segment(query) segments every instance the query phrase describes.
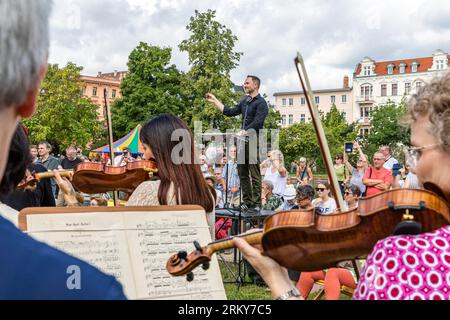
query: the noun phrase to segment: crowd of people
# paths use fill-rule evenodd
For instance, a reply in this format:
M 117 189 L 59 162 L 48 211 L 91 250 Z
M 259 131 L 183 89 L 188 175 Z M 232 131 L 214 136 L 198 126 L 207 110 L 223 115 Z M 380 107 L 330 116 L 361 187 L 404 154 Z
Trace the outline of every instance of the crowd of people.
M 211 171 L 207 163 L 196 165 L 193 135 L 187 124 L 176 116 L 164 114 L 148 121 L 141 130 L 140 139 L 144 147 L 144 159 L 154 159 L 158 166 L 158 180 L 144 181 L 130 196 L 127 206 L 179 205 L 196 205 L 203 206 L 213 239 L 216 232 L 215 206 L 244 202 L 239 209 L 259 211 L 261 205 L 275 210 L 313 210 L 323 215 L 334 214 L 337 209 L 336 199 L 330 193 L 329 181 L 315 181 L 311 168 L 304 157 L 300 159 L 295 178 L 292 182 L 284 165 L 283 154 L 277 150 L 271 151 L 267 160 L 261 163 L 236 164 L 235 158 L 240 149 L 231 148 L 229 157 Z M 41 82 L 46 72 L 49 42 L 48 28 L 51 0 L 1 0 L 0 12 L 5 13 L 0 20 L 0 74 L 7 76 L 0 78 L 0 194 L 3 203 L 12 203 L 11 198 L 22 205 L 47 206 L 60 202 L 67 206 L 78 206 L 84 203 L 68 179 L 62 177 L 58 169 L 69 169 L 85 159 L 79 158 L 77 149 L 69 145 L 64 159 L 60 160 L 51 155 L 51 146 L 44 141 L 29 149 L 26 133 L 19 120 L 34 115 Z M 379 241 L 367 258 L 359 279 L 355 278 L 346 265 L 313 272 L 304 272 L 292 283 L 293 279 L 284 267 L 238 236 L 232 240 L 267 284 L 273 297 L 279 300 L 306 299 L 315 280 L 324 280 L 327 299 L 337 299 L 341 284 L 355 289 L 354 299 L 450 299 L 450 226 L 445 226 L 432 232 L 415 235 L 392 236 Z M 336 155 L 334 168 L 345 200 L 346 209 L 350 210 L 358 207 L 358 201 L 362 195 L 370 197 L 395 188 L 425 188 L 438 192 L 449 204 L 450 200 L 450 73 L 423 87 L 413 97 L 408 106 L 409 117 L 404 121 L 411 126 L 411 147 L 404 167 L 390 154 L 389 146 L 382 146 L 373 156 L 373 165 L 357 143 L 353 144 L 359 156 L 356 166 L 351 165 L 345 153 Z M 36 240 L 22 232 L 7 219 L 18 213 L 2 203 L 0 207 L 0 299 L 125 299 L 123 288 L 115 278 L 105 274 L 91 265 Z M 268 112 L 267 104 L 259 94 L 260 78 L 248 76 L 244 85 L 247 94 L 236 107 L 226 107 L 210 93 L 205 98 L 227 116 L 243 115 L 242 136 L 250 129 L 261 130 Z M 187 133 L 191 146 L 189 163 L 174 164 L 171 157 L 177 142 L 171 140 L 172 133 L 180 129 Z M 83 276 L 83 290 L 70 290 L 67 286 L 67 266 L 77 265 Z M 54 170 L 55 179 L 30 188 L 27 174 L 40 171 Z M 113 159 L 115 165 L 120 166 L 134 160 L 127 149 L 119 158 Z M 104 199 L 95 195 L 88 200 L 90 205 L 105 205 Z

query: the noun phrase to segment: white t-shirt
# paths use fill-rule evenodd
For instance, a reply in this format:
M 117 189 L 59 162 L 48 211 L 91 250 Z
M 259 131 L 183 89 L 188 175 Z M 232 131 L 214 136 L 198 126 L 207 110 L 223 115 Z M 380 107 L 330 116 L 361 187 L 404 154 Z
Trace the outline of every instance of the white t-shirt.
M 282 196 L 284 195 L 285 190 L 287 183 L 287 175 L 284 177 L 281 176 L 278 170 L 274 172 L 271 171 L 275 168 L 272 165 L 271 167 L 267 169 L 264 179 L 265 180 L 271 181 L 274 187 L 273 191 L 271 191 L 275 194 Z
M 393 165 L 398 163 L 398 160 L 391 156 L 385 161 L 385 162 L 383 166 L 386 169 L 391 170 L 393 169 Z
M 326 215 L 333 213 L 337 208 L 336 202 L 333 198 L 329 198 L 326 202 L 323 202 L 321 198 L 317 198 L 312 201 L 312 203 L 316 208 L 319 213 Z

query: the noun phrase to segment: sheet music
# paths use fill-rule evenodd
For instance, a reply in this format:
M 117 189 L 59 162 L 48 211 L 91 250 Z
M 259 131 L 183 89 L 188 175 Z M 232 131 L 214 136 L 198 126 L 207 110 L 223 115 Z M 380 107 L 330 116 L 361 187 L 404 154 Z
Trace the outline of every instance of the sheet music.
M 185 277 L 172 277 L 166 270 L 166 262 L 171 255 L 181 250 L 194 251 L 193 241 L 197 240 L 201 244 L 209 243 L 211 239 L 205 213 L 201 211 L 166 211 L 162 212 L 91 213 L 35 215 L 27 215 L 28 233 L 39 240 L 54 246 L 94 265 L 106 273 L 114 275 L 123 284 L 126 295 L 131 299 L 177 299 L 224 300 L 226 297 L 217 260 L 213 255 L 210 268 L 207 272 L 200 268 L 194 271 L 195 281 L 188 283 Z

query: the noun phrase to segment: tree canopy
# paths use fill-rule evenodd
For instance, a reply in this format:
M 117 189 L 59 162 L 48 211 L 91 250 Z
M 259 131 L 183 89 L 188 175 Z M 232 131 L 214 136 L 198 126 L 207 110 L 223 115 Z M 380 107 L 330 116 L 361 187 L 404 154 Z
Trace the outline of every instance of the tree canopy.
M 184 105 L 180 87 L 183 75 L 174 64 L 170 64 L 171 58 L 171 48 L 162 48 L 142 42 L 130 54 L 128 63 L 129 73 L 123 80 L 121 86 L 122 97 L 116 100 L 112 107 L 112 117 L 114 136 L 118 138 L 128 133 L 139 124 L 143 123 L 160 114 L 165 113 L 170 113 L 182 117 L 184 116 Z
M 58 64 L 49 64 L 48 71 L 43 81 L 37 103 L 37 110 L 34 117 L 24 120 L 24 125 L 28 128 L 30 141 L 36 143 L 45 140 L 52 144 L 57 152 L 71 144 L 79 145 L 84 147 L 89 144 L 94 143 L 100 139 L 104 130 L 98 120 L 97 107 L 91 100 L 83 95 L 83 89 L 84 85 L 80 79 L 80 73 L 83 68 L 69 62 L 64 68 L 59 68 Z
M 192 126 L 195 121 L 203 121 L 204 129 L 213 128 L 224 130 L 239 127 L 239 121 L 233 118 L 224 117 L 215 107 L 205 101 L 205 94 L 211 92 L 226 105 L 234 105 L 243 93 L 235 92 L 233 84 L 230 79 L 230 72 L 238 66 L 242 53 L 234 51 L 235 44 L 238 39 L 227 27 L 215 20 L 216 11 L 211 10 L 201 13 L 196 10 L 194 16 L 190 17 L 190 22 L 186 28 L 191 32 L 191 36 L 180 43 L 179 49 L 188 54 L 190 68 L 183 80 L 183 87 L 184 95 L 188 97 L 188 107 L 184 113 L 185 119 Z

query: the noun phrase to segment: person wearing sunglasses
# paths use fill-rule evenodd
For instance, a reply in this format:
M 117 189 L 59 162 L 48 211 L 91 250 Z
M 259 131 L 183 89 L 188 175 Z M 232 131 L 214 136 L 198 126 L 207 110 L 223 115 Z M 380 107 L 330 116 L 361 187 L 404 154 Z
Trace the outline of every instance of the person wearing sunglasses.
M 413 300 L 450 299 L 450 226 L 445 226 L 431 233 L 420 234 L 415 236 L 407 235 L 395 236 L 380 240 L 368 257 L 353 298 L 357 300 Z M 450 204 L 450 72 L 418 90 L 408 104 L 408 116 L 403 122 L 411 127 L 411 168 L 425 188 L 432 189 L 439 193 Z M 293 288 L 286 271 L 274 260 L 265 256 L 242 239 L 237 238 L 232 241 L 261 275 L 271 290 L 272 296 L 276 299 L 302 299 L 297 289 Z
M 337 207 L 335 199 L 331 198 L 330 195 L 330 185 L 327 181 L 323 183 L 319 183 L 317 186 L 316 191 L 319 197 L 320 198 L 314 199 L 312 203 L 316 208 L 316 210 L 322 214 L 329 214 L 333 213 L 336 209 Z
M 358 201 L 361 195 L 361 191 L 359 187 L 356 185 L 349 184 L 345 186 L 344 196 L 345 206 L 346 206 L 345 210 L 351 210 L 358 207 Z

